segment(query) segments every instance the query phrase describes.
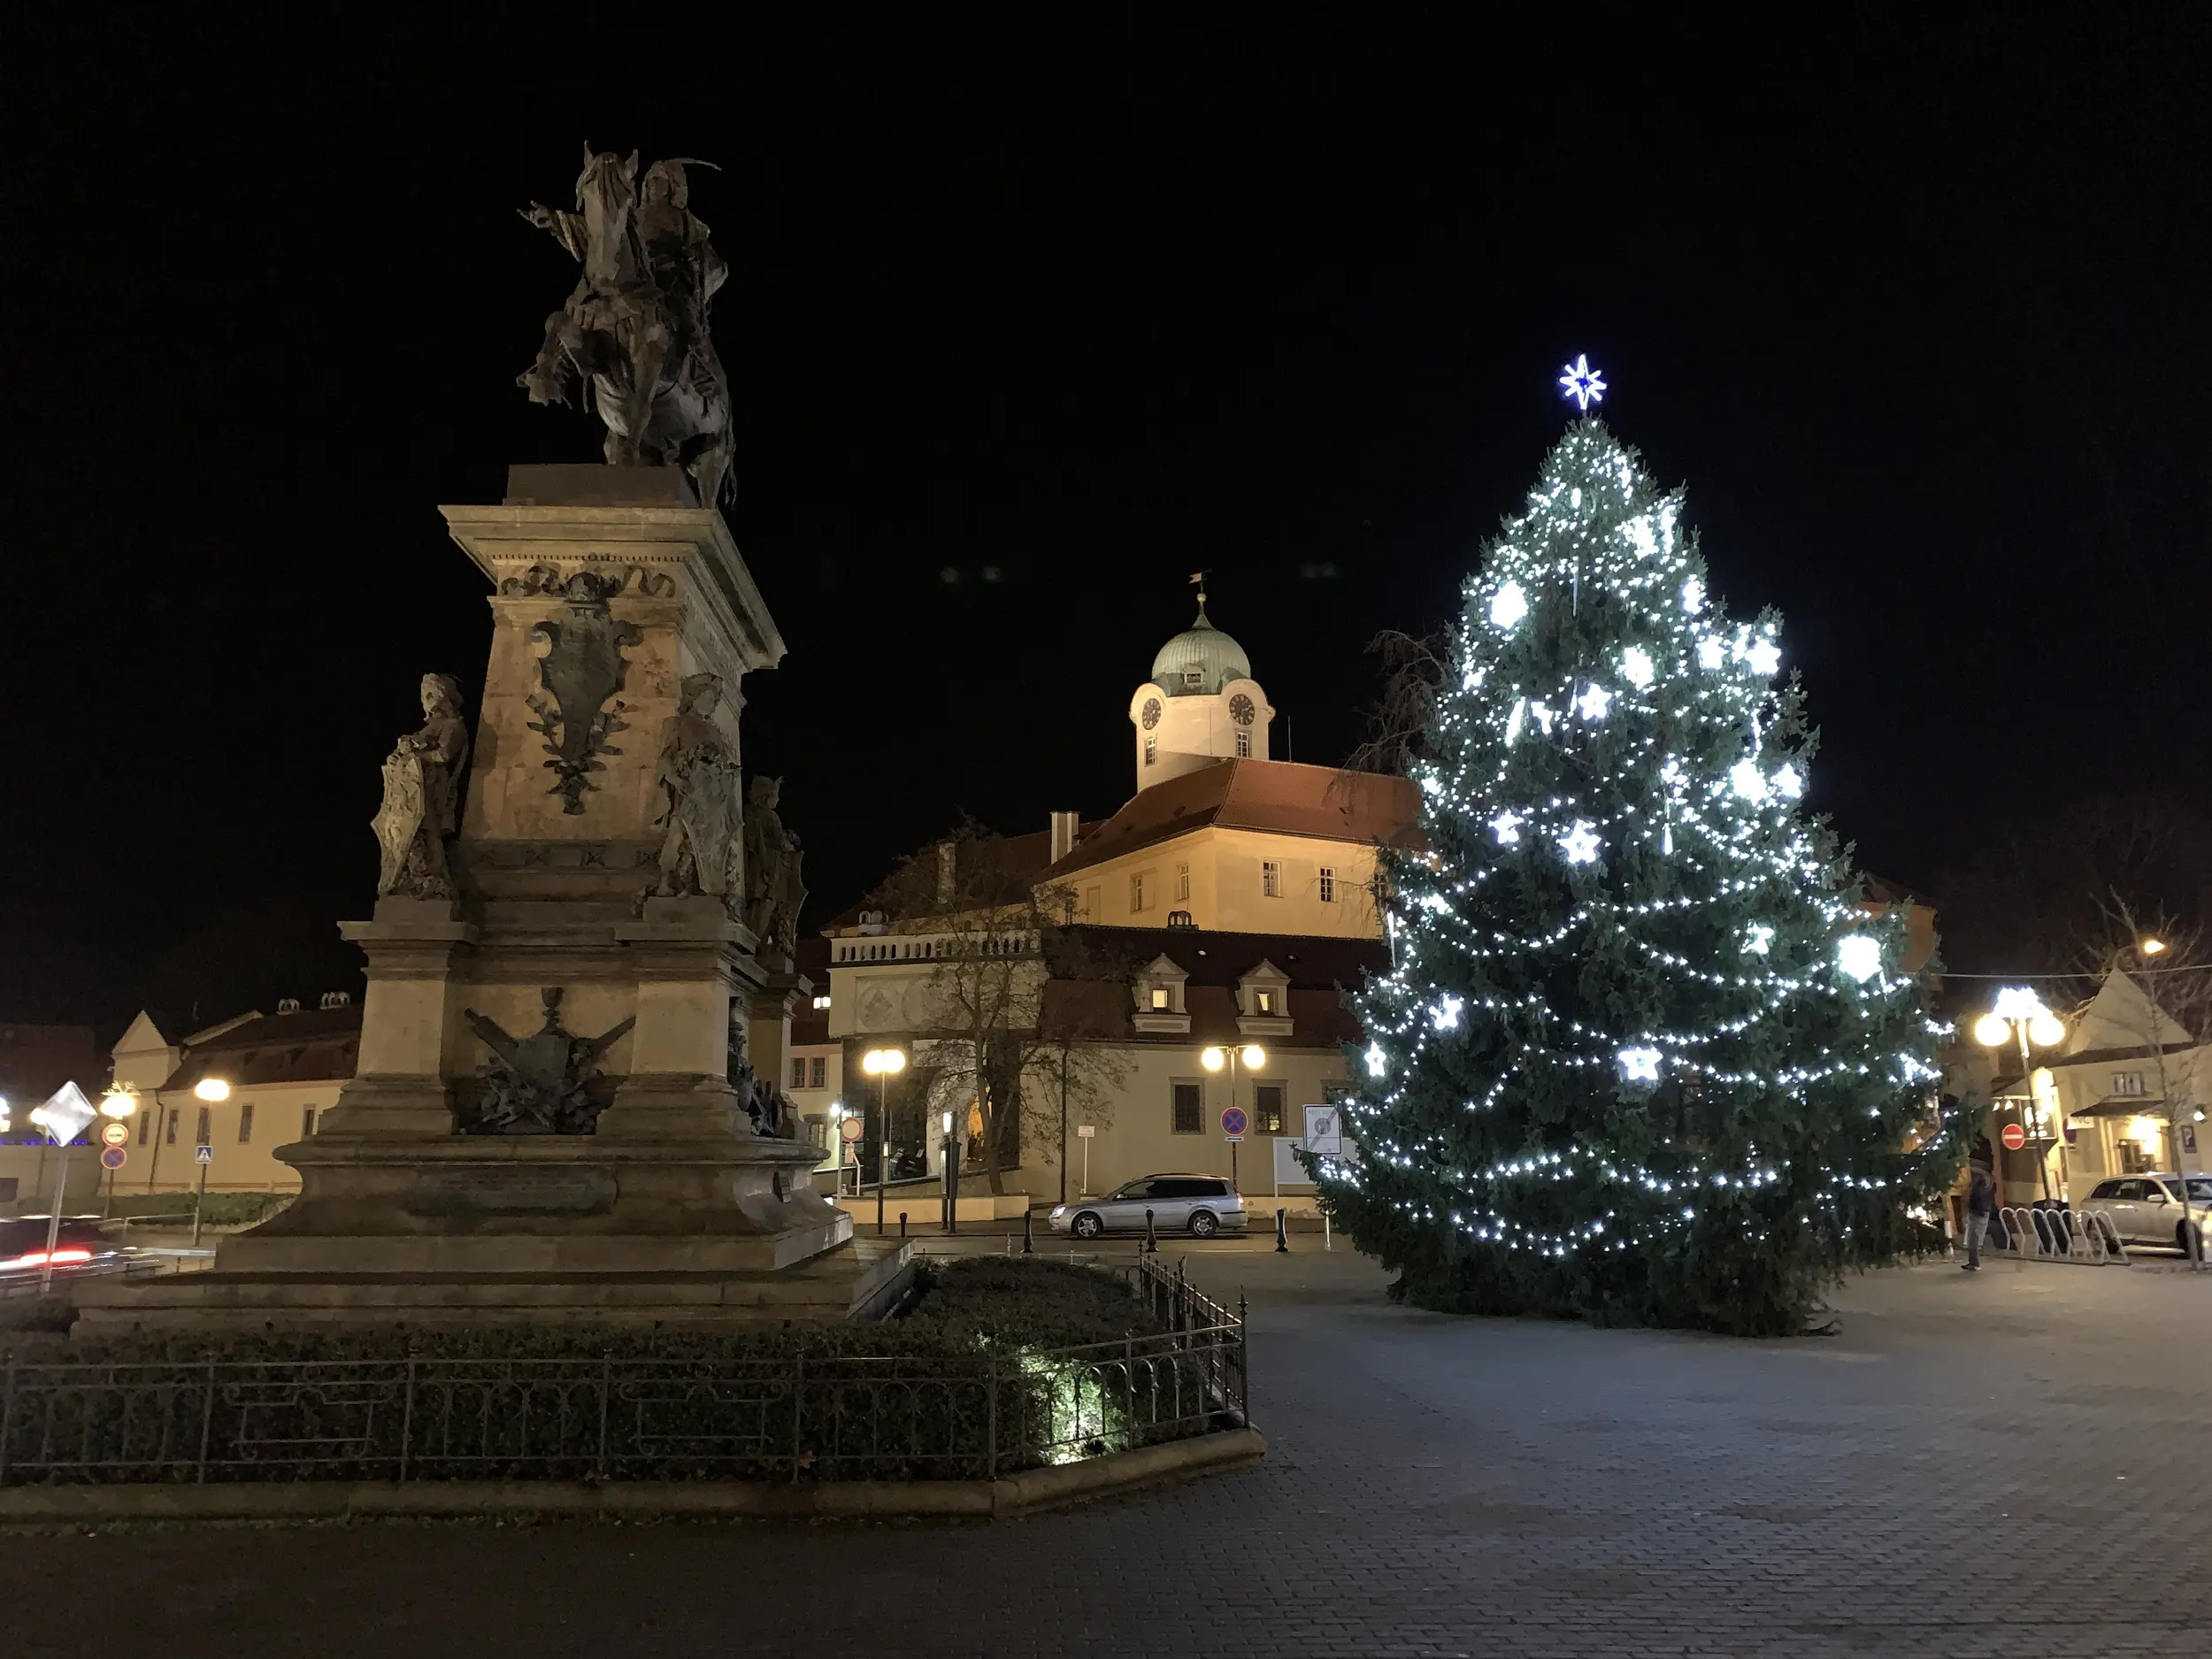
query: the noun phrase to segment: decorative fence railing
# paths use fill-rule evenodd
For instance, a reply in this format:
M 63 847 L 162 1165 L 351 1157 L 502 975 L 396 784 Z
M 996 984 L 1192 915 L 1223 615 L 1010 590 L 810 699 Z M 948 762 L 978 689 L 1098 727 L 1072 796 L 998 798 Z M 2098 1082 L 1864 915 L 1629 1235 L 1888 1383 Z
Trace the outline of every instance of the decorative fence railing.
M 786 1355 L 762 1360 L 393 1358 L 349 1361 L 8 1363 L 0 1368 L 0 1485 L 327 1479 L 983 1479 L 1246 1424 L 1248 1367 L 1244 1321 L 1148 1262 L 1131 1277 L 1132 1292 L 1171 1330 L 1106 1343 L 1048 1349 L 992 1345 L 959 1357 Z
M 1996 1212 L 1986 1242 L 1988 1249 L 2021 1257 L 2093 1264 L 2128 1263 L 2127 1254 L 2110 1220 L 2094 1211 L 2079 1211 L 2066 1208 L 2006 1207 Z

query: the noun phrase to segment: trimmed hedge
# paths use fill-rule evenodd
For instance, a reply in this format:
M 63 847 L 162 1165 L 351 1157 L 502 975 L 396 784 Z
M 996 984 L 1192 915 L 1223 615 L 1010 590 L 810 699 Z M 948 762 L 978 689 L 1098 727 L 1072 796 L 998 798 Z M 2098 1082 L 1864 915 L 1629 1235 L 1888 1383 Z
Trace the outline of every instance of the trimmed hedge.
M 403 1358 L 546 1360 L 643 1359 L 762 1361 L 798 1352 L 827 1357 L 972 1356 L 991 1341 L 1008 1348 L 1064 1348 L 1158 1333 L 1163 1328 L 1118 1278 L 1094 1268 L 1048 1261 L 985 1257 L 917 1266 L 917 1294 L 900 1317 L 879 1324 L 811 1323 L 714 1329 L 575 1325 L 270 1328 L 260 1331 L 144 1331 L 71 1338 L 58 1334 L 52 1302 L 44 1303 L 34 1331 L 0 1331 L 0 1357 L 44 1363 L 236 1363 Z

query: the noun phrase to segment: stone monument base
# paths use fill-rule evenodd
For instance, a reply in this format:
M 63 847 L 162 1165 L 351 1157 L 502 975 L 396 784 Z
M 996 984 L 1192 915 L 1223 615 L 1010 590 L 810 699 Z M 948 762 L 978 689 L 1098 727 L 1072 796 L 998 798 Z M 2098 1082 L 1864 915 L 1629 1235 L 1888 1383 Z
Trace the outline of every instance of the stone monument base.
M 800 1142 L 761 1137 L 549 1136 L 428 1138 L 331 1133 L 284 1149 L 303 1175 L 302 1197 L 266 1224 L 222 1240 L 212 1270 L 151 1280 L 87 1281 L 75 1295 L 83 1329 L 452 1324 L 472 1322 L 710 1325 L 872 1317 L 894 1299 L 911 1256 L 903 1247 L 854 1240 L 852 1218 L 806 1185 L 818 1153 Z

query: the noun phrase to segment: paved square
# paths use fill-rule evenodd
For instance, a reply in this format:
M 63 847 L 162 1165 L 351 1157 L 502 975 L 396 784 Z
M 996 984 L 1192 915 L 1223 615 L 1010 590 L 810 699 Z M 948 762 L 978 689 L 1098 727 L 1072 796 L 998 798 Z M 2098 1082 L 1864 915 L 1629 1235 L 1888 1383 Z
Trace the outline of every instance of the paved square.
M 1444 1318 L 1388 1306 L 1373 1267 L 1303 1235 L 1287 1258 L 1241 1242 L 1190 1256 L 1209 1289 L 1253 1296 L 1255 1413 L 1272 1448 L 1263 1466 L 1108 1504 L 996 1525 L 336 1526 L 144 1531 L 0 1539 L 0 1651 L 33 1655 L 410 1655 L 413 1659 L 634 1655 L 1153 1655 L 1790 1654 L 2202 1655 L 2212 1643 L 2212 1274 L 1993 1263 L 1978 1277 L 1940 1265 L 1873 1276 L 1841 1293 L 1839 1335 L 1770 1344 L 1550 1324 Z

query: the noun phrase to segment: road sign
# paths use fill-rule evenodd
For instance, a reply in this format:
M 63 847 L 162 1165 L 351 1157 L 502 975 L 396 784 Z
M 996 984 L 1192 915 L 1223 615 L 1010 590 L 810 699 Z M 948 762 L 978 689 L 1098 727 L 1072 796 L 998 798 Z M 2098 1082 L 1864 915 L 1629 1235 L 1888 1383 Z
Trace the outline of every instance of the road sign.
M 101 1153 L 100 1161 L 103 1166 L 111 1171 L 120 1170 L 127 1161 L 127 1150 L 119 1144 L 104 1148 Z
M 111 1148 L 118 1148 L 126 1145 L 131 1133 L 128 1125 L 125 1123 L 112 1121 L 104 1126 L 101 1133 L 101 1139 L 104 1145 Z
M 864 1125 L 859 1118 L 848 1118 L 841 1120 L 839 1132 L 842 1141 L 848 1143 L 857 1142 L 864 1134 Z
M 211 1164 L 212 1160 L 212 1145 L 203 1143 L 196 1146 L 195 1150 L 196 1163 L 201 1164 Z
M 2001 1140 L 2007 1149 L 2016 1151 L 2023 1149 L 2025 1145 L 2027 1137 L 2023 1127 L 2017 1124 L 2007 1124 L 2001 1130 Z
M 1232 1106 L 1224 1110 L 1220 1118 L 1221 1126 L 1225 1136 L 1240 1140 L 1249 1125 L 1248 1115 L 1241 1108 Z
M 1077 1138 L 1087 1141 L 1095 1137 L 1095 1125 L 1083 1124 L 1077 1126 L 1075 1132 Z

